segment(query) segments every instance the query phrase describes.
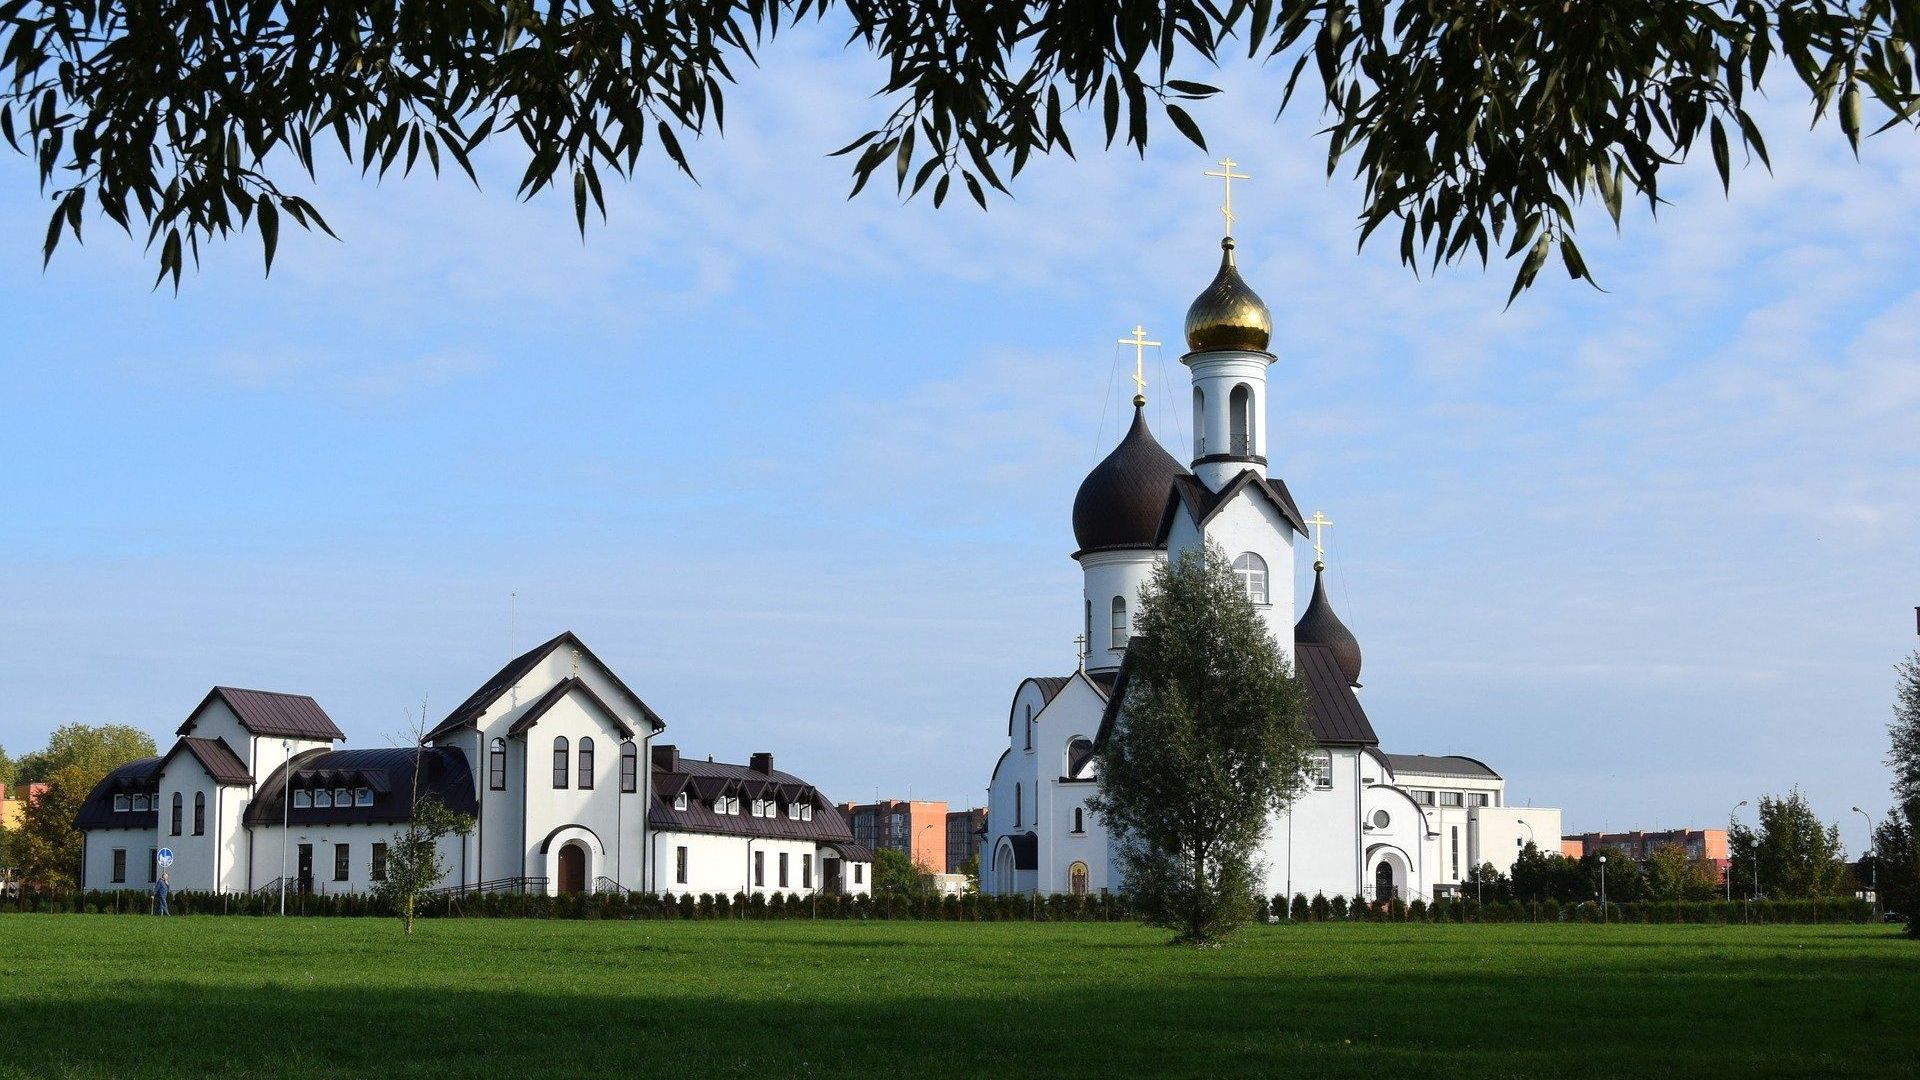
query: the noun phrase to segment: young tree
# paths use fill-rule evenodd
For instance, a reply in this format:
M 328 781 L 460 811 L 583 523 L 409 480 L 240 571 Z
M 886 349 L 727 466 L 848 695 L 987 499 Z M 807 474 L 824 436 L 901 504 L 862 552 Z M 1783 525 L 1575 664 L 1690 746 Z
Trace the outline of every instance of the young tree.
M 1796 787 L 1787 797 L 1761 796 L 1758 833 L 1735 821 L 1729 837 L 1734 895 L 1754 895 L 1756 866 L 1760 897 L 1778 899 L 1816 899 L 1839 895 L 1845 871 L 1841 861 L 1844 853 L 1837 825 L 1824 825 Z
M 887 893 L 904 896 L 925 894 L 932 891 L 931 877 L 906 855 L 893 848 L 875 848 L 872 872 L 872 888 L 875 894 Z
M 1225 554 L 1211 544 L 1203 554 L 1190 552 L 1158 568 L 1144 590 L 1123 672 L 1123 705 L 1111 730 L 1101 733 L 1099 791 L 1088 803 L 1107 822 L 1115 842 L 1121 879 L 1149 923 L 1179 930 L 1178 942 L 1209 944 L 1249 918 L 1261 883 L 1255 855 L 1270 816 L 1286 806 L 1300 789 L 1313 742 L 1304 725 L 1305 694 L 1233 574 Z
M 1219 91 L 1187 77 L 1243 55 L 1273 68 L 1266 105 L 1285 108 L 1304 74 L 1309 108 L 1325 108 L 1328 173 L 1350 159 L 1361 182 L 1361 239 L 1387 223 L 1408 266 L 1505 256 L 1520 261 L 1516 293 L 1555 255 L 1573 277 L 1587 277 L 1573 234 L 1577 204 L 1596 198 L 1617 225 L 1628 198 L 1659 204 L 1661 170 L 1703 150 L 1727 183 L 1737 150 L 1766 164 L 1767 147 L 1744 103 L 1767 69 L 1805 86 L 1814 123 L 1831 118 L 1853 145 L 1885 114 L 1889 126 L 1914 120 L 1913 10 L 1901 3 L 1836 4 L 1830 0 L 1599 0 L 1454 6 L 1392 2 L 1125 0 L 1092 8 L 1053 0 L 949 6 L 916 0 L 743 0 L 667 5 L 622 0 L 416 5 L 330 0 L 288 5 L 278 0 L 25 0 L 0 6 L 0 135 L 34 160 L 52 205 L 45 256 L 91 212 L 144 239 L 177 286 L 182 262 L 212 238 L 256 226 L 270 269 L 281 221 L 327 229 L 313 205 L 281 185 L 305 181 L 331 145 L 364 171 L 457 168 L 474 177 L 473 153 L 496 138 L 519 143 L 522 194 L 569 184 L 580 229 L 592 204 L 604 213 L 603 176 L 632 174 L 647 142 L 691 174 L 683 142 L 721 131 L 724 90 L 779 34 L 804 20 L 837 19 L 831 32 L 871 53 L 888 76 L 879 96 L 886 116 L 848 145 L 857 192 L 877 173 L 909 196 L 930 188 L 936 206 L 961 189 L 982 206 L 1037 155 L 1074 152 L 1068 126 L 1086 114 L 1106 138 L 1143 152 L 1159 118 L 1203 148 L 1206 138 L 1188 106 Z
M 1603 874 L 1600 858 L 1605 857 L 1604 871 L 1605 897 L 1609 903 L 1623 903 L 1634 902 L 1645 898 L 1646 886 L 1645 876 L 1636 860 L 1614 847 L 1602 847 L 1585 855 L 1578 863 L 1584 893 L 1563 898 L 1574 901 L 1597 899 L 1601 895 Z
M 19 783 L 43 782 L 64 768 L 77 765 L 92 775 L 95 782 L 117 767 L 139 758 L 153 756 L 157 753 L 154 739 L 144 731 L 121 724 L 91 725 L 70 722 L 52 731 L 45 748 L 22 756 L 16 765 Z
M 1645 864 L 1645 890 L 1647 899 L 1671 901 L 1696 901 L 1713 899 L 1718 890 L 1717 874 L 1711 863 L 1690 858 L 1683 847 L 1674 843 L 1662 843 L 1649 852 Z
M 1514 883 L 1490 862 L 1484 862 L 1476 866 L 1470 866 L 1461 886 L 1461 896 L 1480 902 L 1490 902 L 1504 901 L 1515 897 Z
M 101 777 L 84 764 L 70 764 L 45 777 L 47 789 L 25 807 L 19 832 L 13 843 L 23 879 L 46 889 L 65 890 L 77 887 L 83 853 L 83 836 L 74 826 L 74 821 L 88 795 Z
M 981 891 L 980 878 L 980 859 L 977 852 L 961 866 L 961 871 L 967 878 L 966 891 L 971 894 L 977 894 Z
M 447 874 L 449 868 L 440 851 L 440 841 L 449 836 L 463 835 L 472 828 L 472 817 L 454 812 L 435 796 L 418 797 L 416 784 L 416 801 L 404 830 L 395 836 L 389 846 L 385 879 L 376 886 L 375 894 L 390 904 L 403 923 L 405 934 L 411 936 L 421 895 L 437 886 Z

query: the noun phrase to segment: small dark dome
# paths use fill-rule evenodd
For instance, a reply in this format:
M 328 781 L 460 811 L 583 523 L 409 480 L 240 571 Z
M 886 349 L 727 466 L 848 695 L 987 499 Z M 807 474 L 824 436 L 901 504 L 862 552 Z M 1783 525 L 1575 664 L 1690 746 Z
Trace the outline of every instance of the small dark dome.
M 1158 442 L 1147 427 L 1142 404 L 1137 401 L 1131 427 L 1116 448 L 1091 471 L 1080 486 L 1074 502 L 1072 520 L 1076 540 L 1082 552 L 1112 548 L 1155 547 L 1160 522 L 1175 478 L 1186 471 Z
M 1296 643 L 1324 645 L 1331 648 L 1339 668 L 1352 686 L 1358 687 L 1362 663 L 1362 654 L 1356 638 L 1335 615 L 1326 596 L 1322 578 L 1323 564 L 1316 562 L 1314 590 L 1309 605 L 1295 627 Z

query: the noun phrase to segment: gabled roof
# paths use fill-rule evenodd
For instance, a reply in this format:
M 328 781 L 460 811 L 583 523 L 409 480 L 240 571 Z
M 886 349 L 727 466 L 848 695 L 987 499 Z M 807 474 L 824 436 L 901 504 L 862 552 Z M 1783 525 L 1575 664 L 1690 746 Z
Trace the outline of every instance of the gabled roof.
M 666 724 L 634 692 L 571 631 L 566 631 L 510 661 L 440 722 L 425 738 L 430 741 L 475 723 L 499 697 L 533 670 L 555 650 L 564 645 L 572 647 L 594 663 L 650 723 L 655 731 L 663 730 Z
M 762 772 L 749 766 L 681 758 L 674 773 L 656 767 L 652 773 L 652 801 L 648 816 L 648 828 L 658 830 L 815 841 L 826 844 L 852 843 L 852 834 L 843 815 L 827 798 L 800 778 L 782 771 Z M 763 796 L 773 789 L 784 803 L 799 802 L 812 805 L 811 820 L 792 820 L 782 811 L 770 819 L 746 814 L 714 814 L 710 804 L 719 795 L 736 792 L 750 799 L 756 787 Z M 691 789 L 687 809 L 674 809 L 673 796 L 683 789 Z
M 1318 645 L 1298 645 L 1296 649 L 1294 675 L 1308 690 L 1307 728 L 1314 739 L 1321 744 L 1376 746 L 1378 739 L 1350 686 L 1346 682 L 1331 649 Z M 1133 661 L 1145 641 L 1136 635 L 1121 668 L 1101 719 L 1095 742 L 1096 753 L 1103 746 L 1124 702 L 1133 667 Z
M 1455 755 L 1440 756 L 1417 754 L 1383 754 L 1398 779 L 1400 773 L 1445 777 L 1501 780 L 1500 775 L 1482 762 L 1473 758 Z
M 1104 700 L 1108 697 L 1118 670 L 1095 672 L 1080 670 L 1068 676 L 1039 676 L 1026 678 L 1016 690 L 1014 703 L 1017 704 L 1020 692 L 1028 683 L 1032 683 L 1040 690 L 1042 697 L 1042 709 L 1046 708 L 1076 676 L 1085 677 L 1099 697 Z M 1013 705 L 1009 704 L 1008 737 L 1013 736 L 1015 715 Z
M 628 739 L 635 738 L 635 730 L 613 710 L 579 677 L 573 676 L 558 682 L 529 707 L 509 728 L 508 736 L 521 735 L 537 723 L 541 717 L 571 692 L 577 691 L 608 717 L 612 724 Z
M 224 740 L 192 737 L 181 737 L 176 743 L 160 760 L 161 770 L 183 751 L 189 753 L 215 782 L 224 785 L 250 785 L 254 780 L 247 765 Z
M 1163 548 L 1167 543 L 1174 523 L 1176 510 L 1184 506 L 1197 525 L 1203 527 L 1235 496 L 1246 488 L 1269 501 L 1299 535 L 1307 535 L 1304 519 L 1283 480 L 1262 476 L 1258 470 L 1250 468 L 1244 470 L 1218 492 L 1211 491 L 1204 482 L 1188 473 L 1175 477 L 1164 507 L 1155 543 Z
M 183 736 L 189 734 L 198 715 L 216 698 L 222 700 L 251 734 L 261 736 L 333 741 L 345 739 L 345 735 L 311 696 L 307 696 L 221 686 L 215 686 L 175 732 Z

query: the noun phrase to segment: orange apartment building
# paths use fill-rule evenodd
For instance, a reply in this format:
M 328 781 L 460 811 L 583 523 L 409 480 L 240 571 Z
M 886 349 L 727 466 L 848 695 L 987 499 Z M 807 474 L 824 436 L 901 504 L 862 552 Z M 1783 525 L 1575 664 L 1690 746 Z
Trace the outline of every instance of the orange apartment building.
M 1562 853 L 1572 858 L 1580 858 L 1603 847 L 1613 848 L 1638 861 L 1644 861 L 1655 848 L 1669 844 L 1681 847 L 1692 860 L 1710 860 L 1716 867 L 1723 882 L 1730 863 L 1730 853 L 1728 829 L 1682 829 L 1659 831 L 1593 832 L 1562 838 Z
M 848 820 L 856 843 L 873 849 L 888 848 L 906 855 L 921 870 L 934 874 L 947 874 L 948 810 L 945 801 L 883 800 L 867 804 L 845 803 L 840 807 Z

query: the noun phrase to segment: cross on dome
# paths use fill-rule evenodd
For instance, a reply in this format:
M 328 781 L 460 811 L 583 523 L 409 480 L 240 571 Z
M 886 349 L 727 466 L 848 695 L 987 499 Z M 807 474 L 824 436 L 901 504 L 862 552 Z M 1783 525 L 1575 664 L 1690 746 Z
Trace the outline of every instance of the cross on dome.
M 1136 371 L 1132 377 L 1136 385 L 1135 406 L 1143 406 L 1146 401 L 1144 392 L 1147 382 L 1144 376 L 1144 348 L 1149 347 L 1159 347 L 1161 342 L 1148 340 L 1143 326 L 1137 324 L 1129 338 L 1118 339 L 1118 343 L 1133 346 L 1136 353 Z
M 1231 184 L 1234 179 L 1251 179 L 1251 175 L 1236 173 L 1234 170 L 1238 163 L 1229 158 L 1223 158 L 1219 163 L 1221 171 L 1206 170 L 1204 174 L 1209 177 L 1218 178 L 1223 181 L 1223 203 L 1220 208 L 1224 219 L 1224 236 L 1231 236 L 1233 223 L 1236 220 L 1231 208 Z

